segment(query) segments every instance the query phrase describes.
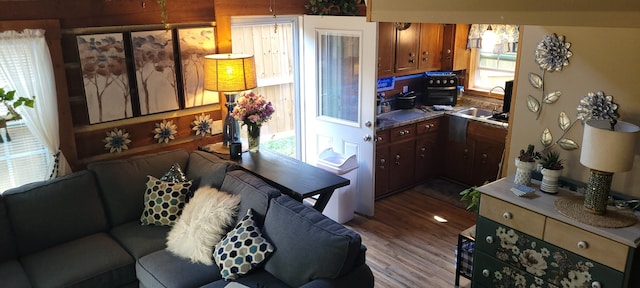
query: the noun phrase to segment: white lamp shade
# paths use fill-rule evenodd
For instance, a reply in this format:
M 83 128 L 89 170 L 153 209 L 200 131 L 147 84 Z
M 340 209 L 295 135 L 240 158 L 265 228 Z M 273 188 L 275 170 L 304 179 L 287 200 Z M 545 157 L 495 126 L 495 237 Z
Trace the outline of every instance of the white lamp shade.
M 204 63 L 204 88 L 209 91 L 226 92 L 237 92 L 252 89 L 257 87 L 257 82 L 254 56 L 247 54 L 214 54 L 205 56 Z
M 632 170 L 634 160 L 636 140 L 640 128 L 633 124 L 620 121 L 615 125 L 615 130 L 612 132 L 609 120 L 588 120 L 585 124 L 580 161 L 586 167 L 597 170 L 607 172 L 620 172 Z

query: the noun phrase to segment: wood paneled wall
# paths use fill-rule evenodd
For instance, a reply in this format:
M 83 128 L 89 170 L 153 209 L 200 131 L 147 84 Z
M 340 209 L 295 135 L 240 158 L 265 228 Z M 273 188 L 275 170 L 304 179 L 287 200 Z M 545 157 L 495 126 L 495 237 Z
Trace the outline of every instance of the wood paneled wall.
M 61 51 L 57 57 L 61 57 L 56 73 L 62 73 L 58 86 L 66 81 L 66 86 L 58 89 L 60 110 L 61 148 L 69 160 L 73 170 L 83 169 L 90 162 L 178 148 L 195 149 L 199 146 L 221 141 L 221 134 L 203 138 L 191 133 L 191 123 L 196 115 L 205 112 L 209 113 L 214 120 L 220 120 L 223 112 L 218 105 L 212 105 L 92 125 L 88 125 L 86 107 L 75 34 L 80 28 L 103 27 L 115 27 L 145 25 L 149 27 L 162 29 L 159 7 L 156 0 L 26 0 L 24 1 L 0 1 L 0 22 L 8 20 L 31 20 L 54 19 L 61 23 L 59 35 Z M 272 10 L 278 15 L 298 15 L 306 13 L 304 6 L 307 1 L 290 0 L 239 1 L 235 0 L 166 0 L 169 23 L 207 23 L 215 22 L 218 53 L 231 53 L 230 16 L 257 15 L 272 15 Z M 104 147 L 103 141 L 106 132 L 116 127 L 127 131 L 133 135 L 131 147 L 127 152 L 110 154 Z M 162 119 L 173 120 L 178 127 L 177 139 L 167 144 L 158 144 L 153 141 L 151 132 Z M 360 15 L 364 15 L 364 7 L 360 7 Z

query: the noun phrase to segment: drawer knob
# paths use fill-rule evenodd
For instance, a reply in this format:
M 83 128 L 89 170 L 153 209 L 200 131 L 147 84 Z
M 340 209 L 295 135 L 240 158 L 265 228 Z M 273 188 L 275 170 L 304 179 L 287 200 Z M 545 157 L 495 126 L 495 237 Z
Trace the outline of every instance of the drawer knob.
M 490 275 L 490 271 L 488 269 L 484 269 L 483 271 L 482 269 L 482 275 L 485 277 L 489 277 Z
M 503 214 L 503 218 L 509 220 L 510 218 L 511 220 L 513 216 L 512 213 L 508 212 L 506 212 Z
M 588 247 L 588 243 L 584 241 L 579 241 L 577 245 L 579 247 L 577 248 L 583 249 L 587 249 Z
M 485 240 L 488 244 L 492 244 L 494 240 L 492 236 L 487 236 L 485 239 Z
M 596 281 L 595 281 L 591 283 L 591 287 L 594 288 L 601 288 L 602 286 L 600 282 Z

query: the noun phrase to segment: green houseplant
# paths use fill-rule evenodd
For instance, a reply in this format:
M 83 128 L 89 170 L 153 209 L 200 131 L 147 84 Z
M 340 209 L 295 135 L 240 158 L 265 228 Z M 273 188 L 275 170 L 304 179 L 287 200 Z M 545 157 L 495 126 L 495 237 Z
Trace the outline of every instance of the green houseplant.
M 560 154 L 555 151 L 549 150 L 542 154 L 540 159 L 540 163 L 542 167 L 541 174 L 542 172 L 542 180 L 540 190 L 544 192 L 553 194 L 557 193 L 558 187 L 558 180 L 563 168 L 564 159 L 560 159 Z
M 357 14 L 358 8 L 359 0 L 308 0 L 305 6 L 309 14 L 314 15 L 341 15 L 352 16 Z
M 18 120 L 22 118 L 21 115 L 14 109 L 20 106 L 24 106 L 33 108 L 35 102 L 33 97 L 29 98 L 25 97 L 20 97 L 16 98 L 15 94 L 16 90 L 6 91 L 2 88 L 0 88 L 0 103 L 4 104 L 8 111 L 7 115 L 0 115 L 0 129 L 5 127 L 5 130 L 7 141 L 12 141 L 8 132 L 6 123 L 10 121 Z M 4 139 L 0 135 L 0 143 L 4 143 Z
M 466 189 L 460 192 L 459 195 L 461 196 L 460 200 L 464 202 L 469 202 L 468 207 L 467 205 L 466 210 L 470 211 L 477 212 L 479 208 L 480 195 L 480 191 L 478 191 L 476 186 L 472 186 L 472 187 Z

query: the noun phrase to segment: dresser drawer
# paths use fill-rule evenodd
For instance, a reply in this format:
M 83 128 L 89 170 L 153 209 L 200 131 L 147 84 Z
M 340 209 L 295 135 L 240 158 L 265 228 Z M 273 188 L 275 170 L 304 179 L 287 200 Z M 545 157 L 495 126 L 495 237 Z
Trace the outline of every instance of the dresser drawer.
M 415 123 L 410 125 L 406 125 L 394 128 L 390 130 L 390 141 L 393 142 L 401 141 L 403 140 L 415 138 L 416 134 L 416 127 Z
M 624 271 L 625 269 L 629 247 L 620 243 L 583 230 L 574 226 L 563 223 L 554 219 L 547 219 L 544 240 L 550 243 L 572 252 L 620 271 Z
M 416 130 L 417 135 L 424 135 L 437 132 L 440 128 L 441 122 L 439 118 L 435 119 L 432 119 L 417 123 L 417 132 Z
M 480 215 L 492 220 L 528 234 L 537 238 L 542 239 L 545 223 L 545 216 L 509 203 L 484 194 L 482 194 L 480 204 Z

